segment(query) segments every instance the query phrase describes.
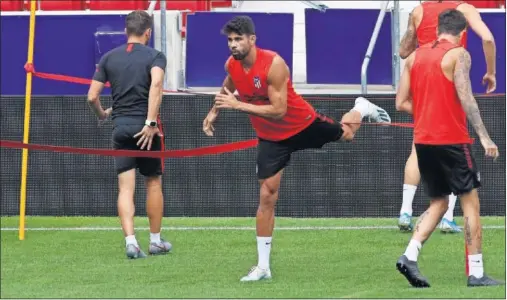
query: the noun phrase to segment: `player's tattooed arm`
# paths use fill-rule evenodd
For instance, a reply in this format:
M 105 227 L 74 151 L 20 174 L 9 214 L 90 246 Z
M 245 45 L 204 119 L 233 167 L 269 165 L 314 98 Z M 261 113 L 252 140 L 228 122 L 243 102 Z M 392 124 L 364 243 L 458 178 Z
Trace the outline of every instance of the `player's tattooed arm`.
M 458 56 L 455 67 L 453 77 L 454 83 L 457 93 L 468 119 L 478 136 L 482 139 L 490 140 L 490 137 L 482 120 L 477 102 L 472 92 L 471 81 L 470 79 L 471 59 L 469 52 L 463 49 Z
M 400 45 L 399 54 L 402 59 L 405 59 L 416 49 L 417 45 L 417 38 L 413 15 L 414 17 L 415 8 L 414 11 L 410 14 L 407 29 L 401 41 Z

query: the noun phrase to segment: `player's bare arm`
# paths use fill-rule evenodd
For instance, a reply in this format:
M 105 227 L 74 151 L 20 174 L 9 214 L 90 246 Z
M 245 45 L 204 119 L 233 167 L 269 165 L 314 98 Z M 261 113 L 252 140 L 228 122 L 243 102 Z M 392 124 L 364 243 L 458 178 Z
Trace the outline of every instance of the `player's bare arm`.
M 498 155 L 498 149 L 491 139 L 485 126 L 482 120 L 477 102 L 472 92 L 471 81 L 469 75 L 472 63 L 470 53 L 464 49 L 458 54 L 455 66 L 453 78 L 457 93 L 468 119 L 481 141 L 486 151 L 486 155 L 496 158 Z
M 157 120 L 158 118 L 161 103 L 162 99 L 162 91 L 163 87 L 164 75 L 165 71 L 161 68 L 157 66 L 153 66 L 151 70 L 151 83 L 149 92 L 148 107 L 148 111 L 147 120 Z M 154 135 L 162 136 L 157 126 L 153 127 L 149 126 L 144 126 L 142 130 L 134 136 L 135 138 L 139 137 L 137 144 L 141 149 L 145 148 L 150 151 Z
M 110 107 L 106 110 L 103 109 L 100 100 L 100 95 L 103 89 L 104 85 L 105 84 L 101 82 L 96 80 L 92 80 L 88 93 L 87 100 L 87 102 L 89 106 L 99 120 L 103 120 L 107 118 L 111 113 L 112 109 Z
M 219 108 L 226 108 L 238 110 L 250 114 L 266 118 L 275 119 L 281 119 L 285 116 L 287 109 L 287 84 L 290 76 L 288 68 L 284 60 L 280 57 L 276 56 L 273 61 L 267 77 L 268 85 L 268 95 L 270 104 L 264 105 L 255 105 L 238 101 L 234 95 L 227 89 L 228 96 L 220 94 L 216 96 L 215 105 Z
M 417 38 L 415 22 L 415 14 L 418 14 L 420 9 L 419 7 L 416 7 L 409 16 L 409 19 L 407 29 L 400 43 L 399 55 L 402 59 L 406 59 L 410 54 L 414 52 L 417 46 Z
M 214 129 L 213 124 L 218 116 L 219 110 L 215 104 L 214 104 L 206 117 L 203 122 L 203 129 L 204 133 L 208 136 L 213 136 Z M 230 58 L 229 58 L 224 65 L 224 69 L 227 74 L 223 82 L 222 87 L 219 94 L 227 95 L 227 90 L 233 93 L 237 90 L 228 72 L 228 65 Z
M 220 94 L 227 95 L 226 89 L 233 93 L 237 90 L 236 89 L 231 77 L 230 76 L 228 70 L 228 64 L 231 58 L 229 58 L 226 62 L 224 68 L 227 75 L 226 76 L 223 82 L 222 87 L 220 91 Z M 219 111 L 215 105 L 214 105 L 211 110 L 211 112 L 218 114 Z
M 226 95 L 227 94 L 226 89 L 233 93 L 237 90 L 236 89 L 231 77 L 230 76 L 228 73 L 226 77 L 224 80 L 222 87 L 220 91 L 220 94 Z
M 482 39 L 483 45 L 483 49 L 486 61 L 487 67 L 487 72 L 483 79 L 483 84 L 488 84 L 487 93 L 493 92 L 496 88 L 496 48 L 495 41 L 493 35 L 487 26 L 483 21 L 480 14 L 474 6 L 469 4 L 464 3 L 457 7 L 465 16 L 469 25 L 474 32 Z
M 162 91 L 165 71 L 161 68 L 156 66 L 151 69 L 151 77 L 152 79 L 149 93 L 148 108 L 148 113 L 147 118 L 150 120 L 156 120 L 159 114 L 160 107 L 162 99 Z
M 404 69 L 400 79 L 399 86 L 396 96 L 396 109 L 399 111 L 403 111 L 412 114 L 413 112 L 411 95 L 410 90 L 410 73 L 411 67 L 413 63 L 415 55 L 415 52 L 408 57 L 404 67 Z

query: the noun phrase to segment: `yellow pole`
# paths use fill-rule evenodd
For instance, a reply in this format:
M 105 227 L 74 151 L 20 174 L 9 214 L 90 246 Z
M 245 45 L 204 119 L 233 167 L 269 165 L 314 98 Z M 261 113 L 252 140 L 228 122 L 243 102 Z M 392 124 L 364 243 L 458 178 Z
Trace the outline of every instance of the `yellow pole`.
M 22 149 L 22 168 L 20 194 L 20 212 L 19 235 L 19 240 L 24 240 L 25 236 L 25 222 L 26 200 L 27 173 L 28 163 L 28 149 Z M 26 78 L 25 106 L 24 125 L 23 143 L 29 143 L 29 132 L 30 118 L 31 104 L 32 82 L 32 73 L 28 72 Z M 35 14 L 37 1 L 32 0 L 30 8 L 29 33 L 27 63 L 32 64 L 33 60 L 35 27 Z

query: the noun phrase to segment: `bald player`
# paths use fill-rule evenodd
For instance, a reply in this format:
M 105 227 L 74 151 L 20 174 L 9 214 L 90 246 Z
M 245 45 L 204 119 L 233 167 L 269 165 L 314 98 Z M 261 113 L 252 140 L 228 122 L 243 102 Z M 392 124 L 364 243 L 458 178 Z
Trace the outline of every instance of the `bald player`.
M 339 141 L 347 142 L 352 140 L 364 116 L 380 123 L 390 123 L 391 119 L 385 110 L 360 97 L 356 99 L 354 108 L 343 116 L 340 124 L 329 117 L 316 112 L 313 107 L 294 91 L 288 66 L 277 53 L 256 47 L 256 37 L 254 23 L 248 16 L 238 16 L 229 21 L 221 30 L 228 37 L 228 44 L 231 54 L 225 65 L 226 76 L 221 93 L 216 96 L 215 104 L 203 122 L 203 132 L 212 137 L 214 129 L 213 125 L 220 110 L 231 109 L 247 113 L 259 139 L 257 151 L 257 175 L 260 186 L 260 200 L 256 217 L 258 262 L 241 281 L 255 281 L 271 278 L 270 255 L 275 214 L 274 209 L 277 201 L 283 170 L 289 163 L 292 153 L 301 150 L 321 147 L 328 143 Z M 233 94 L 237 89 L 240 97 L 239 101 Z
M 443 11 L 447 9 L 456 9 L 464 14 L 468 24 L 483 41 L 483 47 L 487 65 L 487 71 L 483 78 L 483 84 L 487 84 L 487 93 L 493 92 L 496 88 L 496 68 L 495 64 L 496 58 L 496 51 L 494 39 L 492 34 L 482 20 L 480 15 L 474 6 L 463 2 L 455 1 L 426 1 L 415 8 L 410 15 L 408 27 L 406 32 L 401 42 L 399 53 L 401 58 L 406 59 L 416 49 L 417 45 L 421 46 L 436 40 L 437 34 L 438 15 Z M 412 204 L 420 179 L 420 175 L 417 163 L 417 158 L 414 145 L 412 145 L 412 150 L 405 167 L 405 175 L 403 189 L 403 200 L 398 223 L 400 230 L 405 231 L 411 231 L 413 227 L 411 219 L 412 217 Z M 457 196 L 452 193 L 449 197 L 449 206 L 447 211 L 443 217 L 439 226 L 443 232 L 452 233 L 462 232 L 453 219 L 453 213 Z M 466 30 L 458 43 L 466 48 L 467 33 Z
M 404 253 L 396 263 L 396 267 L 414 287 L 430 287 L 429 281 L 419 272 L 417 261 L 422 247 L 435 229 L 448 206 L 448 196 L 451 192 L 460 197 L 464 220 L 464 229 L 467 252 L 467 262 L 468 286 L 487 286 L 501 284 L 484 273 L 482 250 L 482 232 L 480 218 L 480 202 L 477 190 L 481 187 L 480 176 L 471 147 L 471 139 L 468 131 L 467 118 L 475 130 L 485 151 L 485 156 L 495 159 L 499 156 L 498 148 L 490 137 L 484 124 L 476 101 L 472 93 L 470 78 L 471 58 L 469 52 L 458 43 L 464 34 L 467 24 L 464 14 L 454 8 L 441 13 L 438 18 L 438 40 L 421 46 L 407 58 L 396 99 L 396 109 L 414 115 L 414 141 L 418 163 L 426 193 L 430 199 L 429 208 L 420 216 L 411 239 Z

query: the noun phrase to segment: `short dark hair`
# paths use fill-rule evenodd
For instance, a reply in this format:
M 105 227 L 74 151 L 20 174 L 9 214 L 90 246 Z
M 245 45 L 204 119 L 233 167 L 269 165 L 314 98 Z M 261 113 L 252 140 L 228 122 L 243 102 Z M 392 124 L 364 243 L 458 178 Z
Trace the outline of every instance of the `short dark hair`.
M 438 21 L 438 34 L 450 34 L 454 36 L 458 36 L 462 31 L 466 29 L 467 25 L 467 21 L 463 13 L 455 9 L 448 9 L 439 14 Z
M 135 36 L 142 36 L 147 29 L 151 29 L 153 25 L 153 21 L 151 16 L 145 11 L 141 10 L 137 10 L 128 14 L 125 21 L 126 23 L 126 32 L 128 36 L 134 35 Z
M 255 26 L 252 20 L 249 16 L 243 15 L 241 16 L 237 16 L 233 18 L 225 24 L 221 31 L 222 33 L 223 34 L 228 35 L 232 33 L 235 33 L 239 35 L 244 35 L 242 34 L 251 35 L 255 35 Z

